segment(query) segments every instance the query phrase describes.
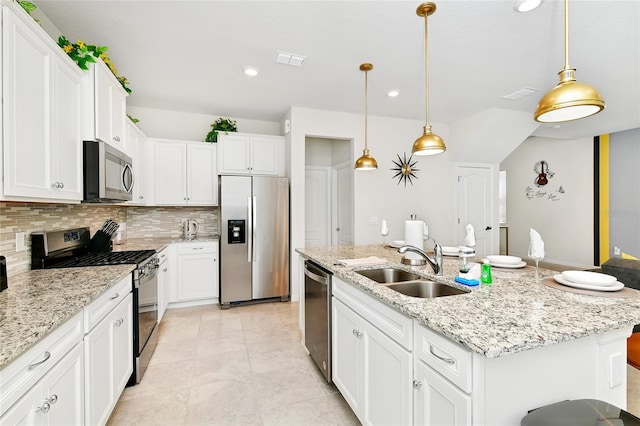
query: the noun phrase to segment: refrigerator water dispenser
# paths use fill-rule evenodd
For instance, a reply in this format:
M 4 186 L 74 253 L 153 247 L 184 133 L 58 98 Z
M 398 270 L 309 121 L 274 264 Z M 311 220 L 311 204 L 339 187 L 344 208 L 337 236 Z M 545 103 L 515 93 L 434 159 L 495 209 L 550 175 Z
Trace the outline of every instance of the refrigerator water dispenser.
M 245 220 L 228 220 L 228 244 L 243 244 L 246 242 L 245 237 Z

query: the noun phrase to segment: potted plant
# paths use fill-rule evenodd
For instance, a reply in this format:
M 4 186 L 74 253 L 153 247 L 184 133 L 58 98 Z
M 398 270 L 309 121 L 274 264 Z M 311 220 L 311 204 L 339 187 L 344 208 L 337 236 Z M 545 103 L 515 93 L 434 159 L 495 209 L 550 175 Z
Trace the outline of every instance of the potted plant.
M 212 130 L 206 135 L 205 142 L 217 143 L 218 131 L 229 132 L 237 132 L 237 125 L 236 121 L 225 118 L 218 118 L 211 126 Z

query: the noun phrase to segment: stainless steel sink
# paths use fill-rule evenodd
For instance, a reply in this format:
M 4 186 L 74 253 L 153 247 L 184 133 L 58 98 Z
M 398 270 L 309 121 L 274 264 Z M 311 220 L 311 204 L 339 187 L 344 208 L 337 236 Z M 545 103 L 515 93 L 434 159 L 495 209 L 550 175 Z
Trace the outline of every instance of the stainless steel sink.
M 428 280 L 414 273 L 400 269 L 392 268 L 384 268 L 380 269 L 374 269 L 360 270 L 356 272 L 393 290 L 408 296 L 422 298 L 433 298 L 454 295 L 464 294 L 468 292 L 448 285 Z
M 385 286 L 404 295 L 421 298 L 433 298 L 454 295 L 464 294 L 468 292 L 448 285 L 432 281 L 421 280 L 419 281 L 412 281 L 388 284 Z
M 381 284 L 395 283 L 419 280 L 423 278 L 418 275 L 401 269 L 389 268 L 382 269 L 376 269 L 360 270 L 355 272 Z

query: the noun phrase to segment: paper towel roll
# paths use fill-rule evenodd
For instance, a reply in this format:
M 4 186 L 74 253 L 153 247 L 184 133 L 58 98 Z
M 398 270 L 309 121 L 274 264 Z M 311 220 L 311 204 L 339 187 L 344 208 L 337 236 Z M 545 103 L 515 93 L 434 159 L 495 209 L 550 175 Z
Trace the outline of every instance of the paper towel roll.
M 424 222 L 419 220 L 405 220 L 405 244 L 414 246 L 422 250 L 424 247 L 423 243 L 424 239 Z M 409 259 L 422 259 L 422 256 L 416 253 L 411 252 L 407 252 L 403 255 Z

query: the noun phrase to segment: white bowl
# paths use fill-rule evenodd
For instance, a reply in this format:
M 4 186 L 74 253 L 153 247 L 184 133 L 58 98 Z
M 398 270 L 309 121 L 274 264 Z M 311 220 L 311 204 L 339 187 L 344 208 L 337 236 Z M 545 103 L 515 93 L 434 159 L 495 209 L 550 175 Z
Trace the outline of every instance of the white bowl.
M 562 276 L 566 279 L 572 282 L 582 284 L 591 285 L 610 286 L 616 284 L 617 278 L 611 275 L 593 272 L 585 271 L 571 270 L 566 271 L 562 272 Z
M 504 255 L 489 255 L 485 257 L 493 264 L 508 265 L 515 265 L 519 264 L 523 261 L 520 257 Z

